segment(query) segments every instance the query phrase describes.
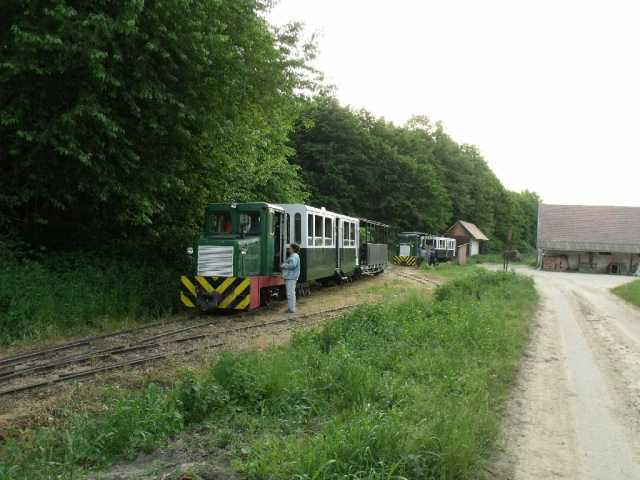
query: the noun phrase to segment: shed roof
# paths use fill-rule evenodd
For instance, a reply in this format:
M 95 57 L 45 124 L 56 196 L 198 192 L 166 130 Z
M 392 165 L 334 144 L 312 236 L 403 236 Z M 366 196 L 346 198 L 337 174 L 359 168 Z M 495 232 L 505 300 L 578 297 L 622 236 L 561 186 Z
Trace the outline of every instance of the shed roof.
M 563 205 L 558 205 L 540 204 L 539 209 L 538 236 L 538 248 L 551 250 L 574 251 L 594 251 L 624 253 L 640 253 L 640 207 L 634 207 Z
M 465 221 L 459 220 L 447 230 L 447 233 L 453 229 L 456 225 L 460 224 L 469 234 L 473 239 L 477 240 L 488 241 L 489 239 L 475 224 Z

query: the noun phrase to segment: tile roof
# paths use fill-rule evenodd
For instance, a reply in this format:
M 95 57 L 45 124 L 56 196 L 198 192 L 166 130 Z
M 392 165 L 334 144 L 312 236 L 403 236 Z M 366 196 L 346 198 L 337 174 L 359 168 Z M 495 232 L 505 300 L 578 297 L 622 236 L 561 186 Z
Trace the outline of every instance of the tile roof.
M 539 209 L 538 240 L 538 248 L 553 250 L 586 251 L 595 251 L 625 253 L 640 253 L 640 207 L 587 206 L 571 205 L 556 205 L 540 204 Z
M 489 239 L 475 224 L 460 220 L 450 227 L 448 231 L 452 230 L 456 224 L 460 224 L 469 234 L 472 237 L 476 240 L 488 241 Z

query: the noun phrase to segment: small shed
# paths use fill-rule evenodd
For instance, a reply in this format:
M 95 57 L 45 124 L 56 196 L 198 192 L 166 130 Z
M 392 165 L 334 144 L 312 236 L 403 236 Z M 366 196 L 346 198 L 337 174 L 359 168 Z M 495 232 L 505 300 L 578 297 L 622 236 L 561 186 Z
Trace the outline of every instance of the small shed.
M 461 220 L 459 220 L 447 230 L 447 236 L 455 238 L 458 245 L 463 245 L 467 244 L 466 256 L 468 257 L 480 254 L 481 242 L 488 241 L 488 238 L 475 224 Z

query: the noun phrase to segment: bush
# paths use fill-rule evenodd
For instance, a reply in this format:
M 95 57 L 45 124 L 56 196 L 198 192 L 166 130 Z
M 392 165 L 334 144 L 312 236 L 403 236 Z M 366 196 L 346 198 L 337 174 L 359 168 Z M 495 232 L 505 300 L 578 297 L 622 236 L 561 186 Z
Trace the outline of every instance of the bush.
M 153 318 L 171 311 L 177 304 L 178 269 L 161 264 L 143 263 L 102 258 L 95 253 L 53 255 L 39 260 L 5 260 L 0 271 L 0 344 L 29 339 L 43 339 L 50 336 L 73 334 L 89 328 L 98 328 L 121 321 Z

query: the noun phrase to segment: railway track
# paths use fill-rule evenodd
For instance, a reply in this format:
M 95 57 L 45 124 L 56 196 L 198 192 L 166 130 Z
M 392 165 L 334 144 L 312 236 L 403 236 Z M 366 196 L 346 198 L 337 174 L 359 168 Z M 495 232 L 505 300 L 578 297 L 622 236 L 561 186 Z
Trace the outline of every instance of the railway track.
M 0 397 L 7 396 L 57 384 L 86 378 L 105 372 L 137 366 L 181 355 L 187 355 L 225 346 L 225 338 L 237 333 L 268 328 L 275 325 L 308 323 L 307 320 L 314 317 L 330 318 L 346 310 L 351 309 L 361 304 L 352 304 L 344 306 L 296 316 L 287 315 L 265 322 L 258 322 L 221 329 L 212 323 L 212 319 L 179 328 L 166 329 L 147 337 L 138 337 L 140 332 L 162 324 L 152 324 L 136 328 L 83 339 L 45 349 L 23 353 L 0 359 Z
M 424 277 L 424 276 L 404 271 L 400 271 L 396 270 L 395 273 L 402 278 L 414 281 L 418 283 L 432 287 L 441 285 L 442 282 Z

